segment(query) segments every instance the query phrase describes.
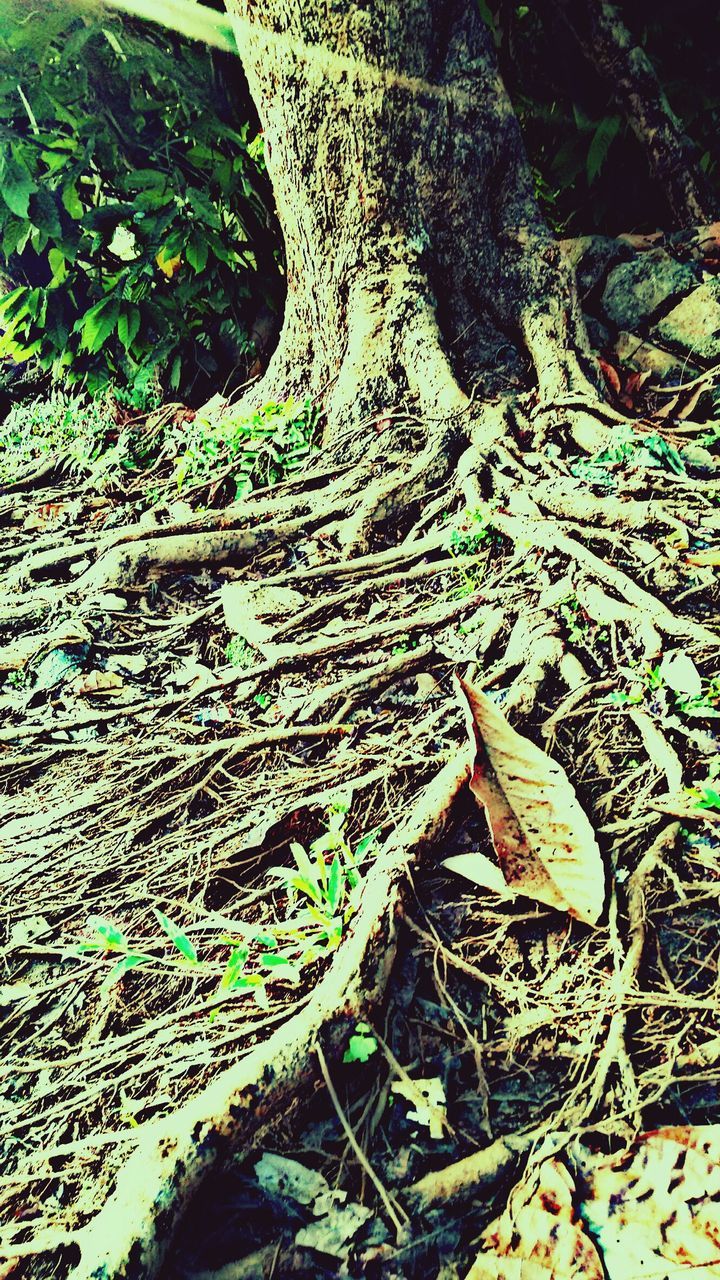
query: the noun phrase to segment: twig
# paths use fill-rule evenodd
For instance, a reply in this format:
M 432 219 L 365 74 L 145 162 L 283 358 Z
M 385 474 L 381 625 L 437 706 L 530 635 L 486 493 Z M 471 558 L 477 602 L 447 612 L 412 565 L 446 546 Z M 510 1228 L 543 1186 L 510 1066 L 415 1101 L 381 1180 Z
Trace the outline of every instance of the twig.
M 358 1161 L 374 1186 L 393 1225 L 399 1238 L 403 1231 L 403 1221 L 409 1221 L 407 1213 L 393 1201 L 358 1142 L 354 1132 L 343 1110 L 331 1079 L 326 1060 L 321 1045 L 317 1041 L 314 1047 L 326 1087 L 343 1130 Z

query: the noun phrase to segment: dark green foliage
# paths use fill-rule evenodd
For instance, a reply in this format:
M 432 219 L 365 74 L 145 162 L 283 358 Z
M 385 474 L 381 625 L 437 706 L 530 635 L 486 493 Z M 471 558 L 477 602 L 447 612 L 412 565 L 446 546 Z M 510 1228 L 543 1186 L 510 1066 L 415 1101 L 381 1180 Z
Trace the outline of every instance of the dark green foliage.
M 201 400 L 239 364 L 243 375 L 252 359 L 251 325 L 261 307 L 279 307 L 282 291 L 280 247 L 256 123 L 237 60 L 162 31 L 109 16 L 81 16 L 61 3 L 29 9 L 12 0 L 0 9 L 0 273 L 8 282 L 0 313 L 0 353 L 20 361 L 31 356 L 55 376 L 82 382 L 94 393 L 110 382 L 127 388 L 140 407 L 160 375 L 164 389 Z
M 581 53 L 550 0 L 522 6 L 508 0 L 475 0 L 495 34 L 502 72 L 521 121 L 542 208 L 556 233 L 572 235 L 600 231 L 612 234 L 653 229 L 668 223 L 668 211 L 648 172 L 646 156 L 612 100 L 608 87 Z M 681 5 L 672 0 L 625 0 L 617 5 L 625 24 L 650 57 L 671 106 L 698 147 L 701 164 L 716 188 L 720 207 L 720 28 L 720 8 L 703 0 L 687 0 Z

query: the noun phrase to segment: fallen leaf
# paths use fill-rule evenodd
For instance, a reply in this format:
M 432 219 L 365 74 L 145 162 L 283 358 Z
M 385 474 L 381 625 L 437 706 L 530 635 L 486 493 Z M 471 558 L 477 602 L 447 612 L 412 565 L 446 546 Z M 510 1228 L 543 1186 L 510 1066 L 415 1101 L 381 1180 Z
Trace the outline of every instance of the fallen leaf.
M 468 732 L 475 756 L 470 788 L 484 810 L 505 882 L 515 891 L 592 924 L 596 922 L 602 910 L 605 892 L 604 868 L 595 835 L 570 782 L 560 765 L 510 726 L 492 699 L 468 683 L 458 679 L 458 685 L 466 711 Z
M 689 564 L 700 567 L 707 566 L 720 566 L 720 549 L 714 548 L 708 548 L 692 553 L 685 558 Z
M 43 529 L 49 525 L 57 523 L 68 510 L 71 504 L 58 502 L 42 504 L 34 511 L 29 513 L 22 526 L 26 531 Z
M 111 656 L 107 661 L 106 666 L 108 671 L 130 674 L 136 676 L 142 674 L 146 669 L 148 665 L 147 659 L 141 654 L 121 654 Z
M 260 619 L 267 617 L 280 617 L 283 621 L 303 607 L 305 600 L 300 593 L 290 588 L 265 586 L 260 582 L 225 582 L 220 593 L 225 623 L 229 630 L 243 639 L 264 656 L 269 657 L 276 647 L 273 643 L 276 629 Z
M 72 689 L 76 694 L 84 696 L 114 696 L 120 693 L 124 688 L 124 682 L 121 676 L 115 672 L 109 671 L 92 670 L 75 681 Z
M 267 1151 L 254 1166 L 255 1176 L 261 1188 L 269 1195 L 283 1197 L 306 1206 L 312 1206 L 319 1198 L 327 1196 L 331 1189 L 325 1177 L 319 1172 L 308 1168 L 297 1161 Z
M 463 876 L 475 884 L 503 898 L 511 899 L 516 896 L 515 891 L 507 883 L 499 866 L 478 850 L 467 854 L 455 855 L 442 861 L 442 865 L 448 869 Z
M 587 1189 L 579 1211 L 600 1246 L 609 1280 L 635 1280 L 638 1275 L 650 1280 L 680 1280 L 685 1276 L 720 1277 L 720 1125 L 666 1128 L 643 1135 L 630 1150 L 611 1155 L 594 1155 L 579 1146 L 576 1161 Z
M 367 1221 L 373 1217 L 373 1210 L 355 1203 L 351 1203 L 334 1210 L 325 1217 L 300 1229 L 295 1238 L 296 1245 L 313 1249 L 324 1254 L 346 1260 L 349 1255 L 349 1243 Z
M 188 688 L 197 693 L 216 684 L 216 677 L 210 668 L 196 661 L 190 660 L 184 660 L 173 672 L 170 677 L 170 682 L 180 688 Z
M 659 672 L 665 683 L 672 691 L 692 697 L 699 697 L 702 692 L 702 679 L 691 657 L 682 650 L 674 650 L 665 654 L 660 665 Z
M 599 356 L 598 363 L 606 383 L 618 396 L 621 392 L 621 381 L 618 372 L 610 362 Z
M 572 1177 L 560 1159 L 549 1158 L 532 1167 L 512 1191 L 506 1208 L 500 1218 L 487 1229 L 484 1236 L 485 1250 L 481 1252 L 465 1280 L 599 1280 L 607 1280 L 600 1257 L 575 1208 L 576 1188 Z
M 557 1155 L 540 1160 L 528 1169 L 510 1195 L 504 1212 L 484 1233 L 484 1247 L 465 1280 L 635 1280 L 695 1280 L 720 1280 L 720 1125 L 670 1127 L 641 1135 L 629 1148 L 610 1154 L 592 1152 L 577 1142 L 566 1151 L 567 1163 Z
M 436 1077 L 425 1079 L 403 1079 L 392 1084 L 391 1088 L 392 1092 L 403 1097 L 412 1104 L 413 1109 L 407 1112 L 407 1118 L 415 1120 L 420 1124 L 428 1127 L 431 1139 L 440 1140 L 443 1136 L 443 1128 L 446 1121 L 446 1100 L 442 1081 Z
M 38 690 L 49 691 L 76 675 L 89 653 L 89 645 L 84 644 L 55 648 L 45 653 L 35 666 L 35 679 L 33 688 Z

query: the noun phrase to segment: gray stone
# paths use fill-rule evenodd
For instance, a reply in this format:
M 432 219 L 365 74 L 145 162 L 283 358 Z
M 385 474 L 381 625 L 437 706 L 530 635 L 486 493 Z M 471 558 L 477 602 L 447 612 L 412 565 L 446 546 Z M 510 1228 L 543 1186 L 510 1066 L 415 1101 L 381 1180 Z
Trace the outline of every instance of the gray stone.
M 615 265 L 631 261 L 634 256 L 632 249 L 615 238 L 600 236 L 582 237 L 582 251 L 574 264 L 575 268 L 579 294 L 581 300 L 588 298 L 602 283 L 605 276 Z
M 639 252 L 631 261 L 621 263 L 612 270 L 608 278 L 602 300 L 602 304 L 605 314 L 618 328 L 632 331 L 651 317 L 663 304 L 670 303 L 673 297 L 686 293 L 697 284 L 697 277 L 691 266 L 676 261 L 661 249 Z
M 703 360 L 713 362 L 720 360 L 720 280 L 712 277 L 684 298 L 654 327 L 653 335 L 680 348 L 690 356 L 696 356 Z
M 614 350 L 620 364 L 640 372 L 649 372 L 655 377 L 661 379 L 665 378 L 676 379 L 690 378 L 700 370 L 685 357 L 671 353 L 636 335 L 621 330 L 614 345 Z

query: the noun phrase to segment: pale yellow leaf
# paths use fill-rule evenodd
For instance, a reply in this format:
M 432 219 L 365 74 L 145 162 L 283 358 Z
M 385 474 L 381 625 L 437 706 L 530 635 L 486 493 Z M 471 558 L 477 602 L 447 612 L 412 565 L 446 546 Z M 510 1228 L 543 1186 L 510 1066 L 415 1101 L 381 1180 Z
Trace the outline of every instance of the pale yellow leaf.
M 639 1275 L 650 1280 L 675 1280 L 720 1277 L 720 1125 L 670 1127 L 643 1135 L 631 1148 L 612 1155 L 594 1154 L 580 1147 L 576 1160 L 587 1190 L 579 1210 L 596 1238 L 600 1240 L 607 1274 L 614 1280 L 635 1280 Z
M 476 851 L 470 853 L 451 856 L 443 861 L 442 865 L 492 893 L 505 898 L 515 898 L 515 892 L 507 883 L 498 865 L 481 853 Z
M 592 828 L 562 767 L 527 738 L 514 731 L 490 697 L 460 679 L 457 684 L 466 710 L 468 731 L 476 757 L 469 787 L 485 812 L 500 866 L 507 884 L 518 893 L 568 913 L 589 924 L 596 922 L 602 910 L 605 892 L 605 878 L 601 854 Z
M 500 1218 L 487 1229 L 484 1236 L 484 1248 L 465 1280 L 602 1280 L 606 1278 L 596 1248 L 575 1208 L 576 1191 L 572 1176 L 559 1159 L 549 1158 L 530 1168 L 511 1193 L 507 1206 Z
M 73 685 L 74 692 L 83 696 L 114 696 L 122 692 L 124 688 L 124 681 L 120 675 L 111 671 L 93 670 L 79 677 Z

